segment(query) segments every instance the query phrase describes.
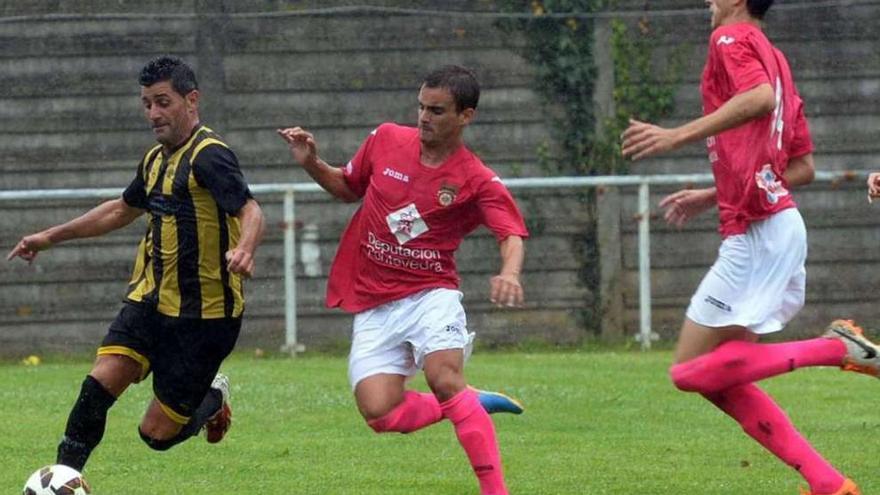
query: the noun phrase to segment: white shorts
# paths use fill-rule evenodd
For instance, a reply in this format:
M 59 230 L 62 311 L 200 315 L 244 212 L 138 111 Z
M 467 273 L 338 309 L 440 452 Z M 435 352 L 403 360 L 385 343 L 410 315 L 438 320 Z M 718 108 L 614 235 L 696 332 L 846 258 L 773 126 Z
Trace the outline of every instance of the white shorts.
M 796 208 L 789 208 L 761 221 L 751 224 L 745 234 L 727 237 L 720 246 L 718 258 L 692 297 L 686 315 L 691 320 L 706 327 L 742 326 L 757 334 L 766 334 L 781 330 L 804 305 L 806 276 L 804 265 L 807 252 L 806 230 L 801 216 Z
M 425 356 L 436 351 L 455 349 L 462 349 L 466 360 L 472 350 L 473 334 L 467 331 L 465 312 L 461 304 L 462 292 L 455 290 L 439 288 L 425 290 L 356 314 L 354 318 L 351 349 L 349 357 L 349 379 L 352 389 L 364 378 L 382 373 L 403 375 L 409 377 L 414 376 L 423 365 Z

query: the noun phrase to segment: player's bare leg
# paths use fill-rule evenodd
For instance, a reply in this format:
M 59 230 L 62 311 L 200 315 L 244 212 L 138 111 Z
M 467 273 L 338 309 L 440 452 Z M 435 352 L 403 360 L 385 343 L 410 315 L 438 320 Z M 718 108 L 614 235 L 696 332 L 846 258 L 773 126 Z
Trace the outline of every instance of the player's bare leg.
M 796 364 L 832 365 L 841 362 L 844 352 L 843 345 L 839 342 L 824 338 L 781 344 L 756 344 L 757 337 L 740 326 L 717 329 L 708 328 L 687 319 L 683 325 L 676 353 L 676 364 L 670 370 L 673 381 L 681 390 L 698 392 L 739 423 L 745 432 L 781 460 L 798 471 L 807 480 L 814 494 L 839 494 L 852 483 L 847 480 L 816 452 L 794 427 L 786 415 L 772 399 L 752 382 L 751 378 L 771 376 L 796 368 Z
M 432 352 L 426 356 L 424 366 L 426 380 L 439 401 L 443 416 L 449 419 L 454 425 L 457 437 L 468 457 L 479 482 L 482 495 L 504 495 L 508 493 L 504 480 L 500 454 L 493 424 L 489 415 L 480 403 L 477 393 L 467 387 L 463 374 L 464 354 L 461 348 Z
M 229 382 L 226 376 L 218 373 L 201 403 L 189 417 L 183 416 L 155 398 L 150 403 L 139 427 L 139 433 L 143 441 L 153 450 L 164 451 L 196 435 L 204 428 L 208 443 L 216 443 L 222 440 L 231 424 L 231 409 L 229 405 Z

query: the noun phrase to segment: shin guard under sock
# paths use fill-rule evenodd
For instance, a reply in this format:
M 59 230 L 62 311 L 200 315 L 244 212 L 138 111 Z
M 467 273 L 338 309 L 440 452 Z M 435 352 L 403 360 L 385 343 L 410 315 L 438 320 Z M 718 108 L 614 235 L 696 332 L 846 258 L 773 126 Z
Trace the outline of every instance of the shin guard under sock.
M 500 454 L 492 421 L 490 417 L 480 404 L 477 394 L 469 389 L 465 389 L 440 405 L 443 415 L 453 423 L 458 439 L 469 459 L 473 469 L 479 481 L 481 495 L 507 495 L 508 492 L 504 482 Z
M 792 371 L 798 368 L 812 366 L 840 366 L 846 353 L 846 345 L 838 339 L 817 338 L 808 340 L 773 344 L 765 344 L 742 341 L 729 341 L 722 344 L 712 351 L 690 360 L 670 367 L 670 374 L 675 385 L 682 390 L 706 394 L 722 391 L 738 385 L 747 384 Z
M 107 413 L 117 399 L 103 387 L 96 379 L 89 375 L 85 379 L 82 384 L 80 393 L 70 413 L 64 435 L 58 447 L 56 462 L 73 468 L 78 471 L 82 471 L 92 451 L 100 443 L 105 430 Z
M 740 385 L 714 394 L 705 394 L 706 398 L 739 423 L 745 432 L 777 457 L 800 473 L 809 484 L 813 494 L 832 494 L 841 487 L 845 478 L 828 463 L 807 441 L 795 428 L 787 416 L 770 397 L 754 384 Z
M 405 391 L 403 402 L 385 415 L 379 418 L 367 421 L 368 425 L 377 433 L 389 432 L 410 433 L 435 423 L 442 419 L 442 412 L 439 402 L 433 394 L 410 391 Z

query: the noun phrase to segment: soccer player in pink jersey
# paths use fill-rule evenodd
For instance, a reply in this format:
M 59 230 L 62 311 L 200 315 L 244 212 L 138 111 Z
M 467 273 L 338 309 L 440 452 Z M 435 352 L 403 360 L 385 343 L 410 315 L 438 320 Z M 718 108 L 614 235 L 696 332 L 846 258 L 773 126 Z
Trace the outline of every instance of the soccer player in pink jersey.
M 373 130 L 346 167 L 334 168 L 319 158 L 313 135 L 299 127 L 278 130 L 296 160 L 322 188 L 345 202 L 363 201 L 342 236 L 329 276 L 326 303 L 354 314 L 352 345 L 349 360 L 349 377 L 360 412 L 374 431 L 409 433 L 449 418 L 476 474 L 482 495 L 507 495 L 496 436 L 488 411 L 522 412 L 518 404 L 503 396 L 468 388 L 462 371 L 474 335 L 468 332 L 454 255 L 464 236 L 482 224 L 489 228 L 500 244 L 501 272 L 490 279 L 490 300 L 497 305 L 512 307 L 523 304 L 520 274 L 524 253 L 523 240 L 528 234 L 514 200 L 497 175 L 463 144 L 462 133 L 475 116 L 480 90 L 474 74 L 459 66 L 447 66 L 431 72 L 422 83 L 418 96 L 418 128 L 386 123 Z M 421 393 L 406 389 L 406 381 L 421 368 L 433 393 Z
M 761 28 L 761 21 L 773 0 L 708 0 L 713 26 L 701 87 L 705 115 L 676 128 L 665 128 L 633 120 L 623 135 L 622 154 L 635 160 L 660 154 L 705 138 L 716 184 L 714 188 L 678 191 L 661 200 L 667 221 L 680 226 L 695 215 L 718 205 L 722 242 L 717 259 L 692 298 L 681 330 L 670 375 L 675 385 L 683 391 L 698 392 L 740 424 L 746 433 L 804 477 L 813 495 L 859 495 L 858 486 L 836 470 L 803 438 L 777 404 L 753 382 L 808 366 L 837 366 L 874 375 L 880 371 L 880 351 L 851 321 L 835 320 L 822 338 L 775 344 L 758 344 L 759 336 L 780 331 L 804 304 L 806 243 L 805 226 L 788 188 L 811 182 L 814 174 L 813 146 L 801 103 L 785 56 L 769 42 Z

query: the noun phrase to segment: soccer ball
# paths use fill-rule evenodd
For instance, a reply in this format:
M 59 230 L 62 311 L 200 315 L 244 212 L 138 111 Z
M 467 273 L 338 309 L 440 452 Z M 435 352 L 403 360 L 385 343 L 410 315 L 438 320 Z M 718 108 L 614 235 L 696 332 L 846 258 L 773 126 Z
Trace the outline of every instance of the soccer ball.
M 72 468 L 62 465 L 50 465 L 42 468 L 32 474 L 27 481 L 22 491 L 22 495 L 84 495 L 91 494 L 91 490 L 88 484 L 79 472 Z

